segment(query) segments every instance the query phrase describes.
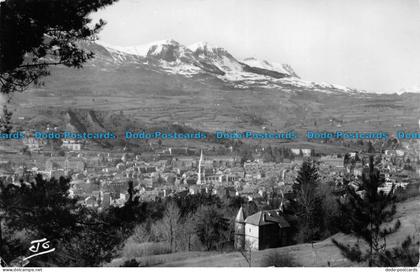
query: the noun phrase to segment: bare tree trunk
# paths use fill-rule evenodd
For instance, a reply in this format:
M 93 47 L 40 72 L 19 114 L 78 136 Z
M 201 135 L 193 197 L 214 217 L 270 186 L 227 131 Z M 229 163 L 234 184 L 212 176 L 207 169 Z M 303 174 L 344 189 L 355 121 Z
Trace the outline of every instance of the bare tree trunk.
M 173 231 L 173 227 L 171 223 L 170 228 L 170 244 L 171 252 L 174 252 L 174 247 L 173 243 L 174 245 L 174 240 L 173 235 L 174 237 Z

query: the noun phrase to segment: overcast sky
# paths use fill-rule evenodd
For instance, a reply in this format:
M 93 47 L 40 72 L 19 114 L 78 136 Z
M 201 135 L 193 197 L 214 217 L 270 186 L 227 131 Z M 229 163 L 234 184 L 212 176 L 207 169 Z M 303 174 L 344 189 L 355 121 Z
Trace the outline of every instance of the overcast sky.
M 420 0 L 121 0 L 115 4 L 93 15 L 94 19 L 102 18 L 108 22 L 100 36 L 100 40 L 108 44 L 126 46 L 145 44 L 157 40 L 174 39 L 183 44 L 188 45 L 198 41 L 207 41 L 225 48 L 238 58 L 255 57 L 275 62 L 290 64 L 303 79 L 318 81 L 324 81 L 377 92 L 398 92 L 402 89 L 420 85 Z

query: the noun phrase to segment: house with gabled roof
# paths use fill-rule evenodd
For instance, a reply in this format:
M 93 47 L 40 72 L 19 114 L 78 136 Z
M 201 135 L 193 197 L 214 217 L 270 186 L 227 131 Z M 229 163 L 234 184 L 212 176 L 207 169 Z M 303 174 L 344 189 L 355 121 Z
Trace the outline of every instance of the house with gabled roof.
M 260 211 L 245 218 L 244 209 L 241 207 L 235 219 L 235 249 L 242 249 L 251 248 L 251 250 L 261 250 L 269 248 L 274 248 L 283 246 L 287 244 L 287 237 L 290 227 L 290 225 L 284 217 L 281 209 Z

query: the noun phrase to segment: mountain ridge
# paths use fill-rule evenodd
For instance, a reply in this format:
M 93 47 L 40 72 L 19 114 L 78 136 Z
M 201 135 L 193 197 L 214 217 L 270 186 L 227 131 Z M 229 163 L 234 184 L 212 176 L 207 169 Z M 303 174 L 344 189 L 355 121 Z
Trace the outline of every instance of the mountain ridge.
M 246 58 L 242 60 L 235 58 L 232 54 L 222 47 L 212 45 L 207 42 L 198 42 L 188 46 L 183 45 L 175 40 L 172 39 L 149 43 L 145 45 L 124 47 L 118 46 L 114 46 L 102 43 L 97 43 L 96 46 L 102 46 L 103 50 L 95 50 L 99 52 L 106 50 L 113 59 L 110 64 L 120 64 L 135 63 L 145 65 L 149 65 L 168 73 L 177 74 L 189 77 L 201 74 L 209 74 L 217 77 L 228 84 L 232 84 L 235 87 L 244 89 L 253 87 L 270 88 L 278 88 L 284 85 L 291 85 L 296 87 L 312 89 L 314 91 L 330 93 L 335 93 L 362 94 L 364 91 L 324 82 L 319 83 L 304 80 L 300 78 L 290 65 L 271 63 L 266 60 L 261 60 L 254 58 Z

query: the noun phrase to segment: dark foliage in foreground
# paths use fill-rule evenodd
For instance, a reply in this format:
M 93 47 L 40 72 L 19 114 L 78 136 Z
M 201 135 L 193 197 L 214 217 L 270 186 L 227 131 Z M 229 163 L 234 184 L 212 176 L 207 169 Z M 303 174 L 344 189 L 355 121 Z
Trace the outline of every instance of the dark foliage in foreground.
M 33 83 L 38 83 L 40 78 L 49 74 L 48 66 L 61 64 L 70 67 L 80 68 L 83 63 L 92 58 L 93 54 L 78 47 L 77 42 L 83 40 L 93 40 L 105 24 L 103 20 L 92 26 L 88 26 L 91 22 L 89 14 L 115 2 L 117 0 L 65 0 L 55 1 L 33 0 L 6 0 L 0 4 L 0 74 L 1 92 L 6 94 L 22 90 Z
M 297 216 L 298 220 L 299 231 L 297 237 L 298 242 L 311 242 L 311 243 L 320 238 L 322 225 L 322 200 L 318 194 L 318 188 L 320 185 L 320 180 L 317 166 L 313 161 L 305 160 L 300 168 L 295 182 L 293 186 L 293 194 L 290 200 L 291 205 L 289 205 L 292 212 Z
M 0 3 L 0 93 L 8 95 L 24 90 L 33 84 L 38 85 L 42 84 L 42 78 L 50 74 L 49 67 L 57 65 L 63 65 L 68 67 L 81 68 L 84 63 L 94 57 L 93 53 L 80 47 L 79 42 L 84 41 L 93 41 L 106 22 L 101 20 L 92 26 L 89 14 L 111 4 L 118 0 L 62 0 L 58 1 L 36 0 L 5 0 Z M 10 132 L 10 112 L 6 111 L 6 116 L 0 119 L 0 129 L 4 132 Z
M 95 266 L 110 259 L 117 247 L 124 238 L 124 232 L 111 213 L 97 213 L 78 204 L 77 199 L 69 199 L 68 190 L 71 182 L 65 178 L 45 180 L 39 175 L 30 183 L 21 181 L 19 185 L 11 184 L 5 185 L 0 182 L 0 221 L 2 222 L 0 230 L 0 256 L 9 262 L 21 256 L 27 256 L 29 253 L 28 249 L 31 241 L 43 238 L 47 238 L 56 250 L 53 254 L 47 254 L 31 260 L 31 266 Z
M 277 251 L 273 251 L 271 252 L 265 256 L 263 258 L 261 262 L 261 266 L 266 267 L 272 267 L 270 266 L 279 267 L 295 267 L 300 266 L 296 261 L 292 255 L 287 253 L 281 253 Z
M 417 265 L 419 261 L 419 250 L 420 242 L 416 242 L 412 237 L 408 236 L 399 247 L 388 250 L 382 255 L 379 257 L 381 266 L 390 267 L 413 267 Z
M 386 240 L 387 236 L 397 231 L 400 226 L 400 222 L 398 220 L 394 222 L 394 216 L 396 212 L 396 198 L 394 195 L 394 186 L 388 194 L 378 189 L 384 184 L 385 180 L 383 176 L 378 170 L 374 168 L 373 157 L 370 157 L 370 165 L 369 172 L 363 174 L 360 186 L 357 190 L 354 187 L 348 186 L 347 191 L 347 197 L 345 201 L 340 203 L 343 214 L 347 216 L 350 226 L 351 233 L 362 240 L 364 244 L 357 243 L 352 245 L 341 243 L 333 239 L 333 243 L 340 249 L 343 255 L 352 261 L 357 262 L 367 262 L 369 266 L 383 266 L 383 257 L 388 254 Z M 362 246 L 366 243 L 367 249 Z

